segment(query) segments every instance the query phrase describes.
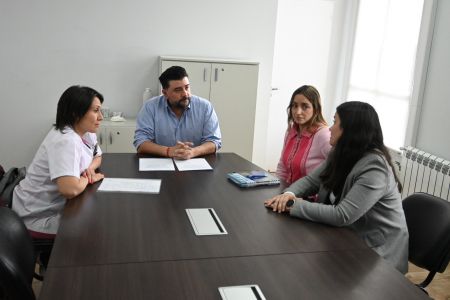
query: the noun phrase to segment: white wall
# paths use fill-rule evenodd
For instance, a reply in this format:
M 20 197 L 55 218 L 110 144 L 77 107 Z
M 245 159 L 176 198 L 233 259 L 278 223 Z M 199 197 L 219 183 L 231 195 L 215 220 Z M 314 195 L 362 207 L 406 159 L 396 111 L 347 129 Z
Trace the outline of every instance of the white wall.
M 208 0 L 183 1 L 179 0 L 154 1 L 134 0 L 114 2 L 104 0 L 54 1 L 47 0 L 37 1 L 13 1 L 1 1 L 0 6 L 0 108 L 0 163 L 5 167 L 28 165 L 39 145 L 55 118 L 57 101 L 64 90 L 70 85 L 81 84 L 93 87 L 106 96 L 104 105 L 115 111 L 123 111 L 127 117 L 136 115 L 142 103 L 142 92 L 146 86 L 157 92 L 158 55 L 229 58 L 260 62 L 254 149 L 263 149 L 266 144 L 266 125 L 270 92 L 277 0 L 260 1 L 256 0 L 241 1 L 237 0 L 220 1 Z M 264 151 L 254 151 L 254 162 L 264 165 L 265 155 Z
M 416 142 L 416 147 L 446 159 L 450 161 L 450 83 L 449 79 L 450 65 L 450 1 L 446 0 L 441 0 L 437 2 L 436 17 L 431 45 L 429 61 L 424 89 Z
M 114 3 L 105 0 L 55 1 L 46 0 L 38 1 L 0 1 L 0 162 L 4 167 L 28 165 L 44 136 L 54 122 L 57 101 L 64 89 L 73 84 L 84 84 L 94 87 L 105 95 L 105 105 L 114 110 L 123 111 L 126 116 L 134 116 L 140 107 L 143 89 L 147 87 L 157 90 L 158 55 L 165 55 L 235 58 L 260 62 L 260 72 L 253 157 L 255 163 L 267 168 L 265 148 L 269 107 L 277 0 L 260 1 L 254 0 L 241 1 L 235 0 L 224 1 L 204 0 L 185 1 L 177 0 L 156 1 L 132 0 L 121 3 Z M 450 139 L 448 135 L 450 128 L 450 86 L 447 79 L 450 68 L 450 1 L 440 0 L 438 6 L 420 121 L 418 126 L 416 146 L 450 160 Z M 334 81 L 328 78 L 328 91 Z M 304 55 L 299 48 L 299 56 Z
M 331 55 L 340 44 L 332 38 L 332 33 L 340 33 L 334 27 L 338 22 L 335 17 L 337 3 L 342 1 L 308 0 L 278 0 L 278 12 L 273 64 L 272 81 L 273 90 L 270 102 L 267 136 L 266 153 L 266 163 L 265 167 L 272 171 L 276 169 L 281 153 L 287 126 L 287 115 L 286 110 L 293 92 L 299 87 L 306 84 L 315 86 L 321 94 L 323 107 L 334 113 L 333 101 L 327 98 L 327 75 L 330 64 Z

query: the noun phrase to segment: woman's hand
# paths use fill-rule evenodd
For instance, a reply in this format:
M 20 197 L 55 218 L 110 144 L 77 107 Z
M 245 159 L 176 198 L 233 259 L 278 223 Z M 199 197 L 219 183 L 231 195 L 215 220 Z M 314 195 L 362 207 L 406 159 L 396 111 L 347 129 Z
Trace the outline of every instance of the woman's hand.
M 91 183 L 93 183 L 97 182 L 101 180 L 105 177 L 104 174 L 100 173 L 95 173 L 93 177 L 92 178 L 93 182 Z
M 98 178 L 96 171 L 100 166 L 101 165 L 102 157 L 100 156 L 95 156 L 92 161 L 85 171 L 81 174 L 84 177 L 88 179 L 88 183 L 91 184 L 92 184 L 104 178 L 104 176 L 100 178 Z
M 87 178 L 88 179 L 88 183 L 90 184 L 94 183 L 94 181 L 93 179 L 96 174 L 95 169 L 94 169 L 91 164 L 83 173 L 82 176 Z
M 86 169 L 82 174 L 82 176 L 87 178 L 89 184 L 92 184 L 98 181 L 103 179 L 104 178 L 104 174 L 100 173 L 96 173 L 95 170 L 93 170 L 90 168 Z
M 264 200 L 264 205 L 267 207 L 272 208 L 274 212 L 280 212 L 278 213 L 289 211 L 290 208 L 286 206 L 286 203 L 290 200 L 294 200 L 294 202 L 296 198 L 293 194 L 289 193 L 283 193 L 285 194 L 278 195 L 272 198 L 265 201 Z

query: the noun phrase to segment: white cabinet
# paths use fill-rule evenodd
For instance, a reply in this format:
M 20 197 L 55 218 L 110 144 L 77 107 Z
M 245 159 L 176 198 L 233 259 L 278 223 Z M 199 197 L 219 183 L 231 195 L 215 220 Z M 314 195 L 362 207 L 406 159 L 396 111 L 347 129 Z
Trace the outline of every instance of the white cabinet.
M 185 68 L 189 76 L 192 94 L 205 98 L 211 101 L 218 116 L 222 135 L 222 140 L 223 146 L 221 151 L 226 152 L 234 152 L 249 160 L 253 159 L 252 158 L 255 120 L 259 63 L 216 59 L 218 60 L 161 56 L 160 59 L 160 73 L 171 66 L 177 65 Z
M 98 144 L 104 153 L 135 153 L 136 151 L 133 145 L 134 136 L 136 125 L 136 120 L 126 120 L 128 121 L 120 122 L 102 121 L 101 125 L 97 133 Z

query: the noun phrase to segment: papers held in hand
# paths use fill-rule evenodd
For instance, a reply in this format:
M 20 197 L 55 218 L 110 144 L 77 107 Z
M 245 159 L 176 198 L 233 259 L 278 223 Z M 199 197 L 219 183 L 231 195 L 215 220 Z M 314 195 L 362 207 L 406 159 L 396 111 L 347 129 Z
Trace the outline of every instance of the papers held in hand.
M 241 187 L 251 187 L 263 185 L 279 185 L 280 181 L 277 177 L 265 171 L 244 171 L 240 172 L 233 172 L 227 174 L 227 178 L 237 185 Z

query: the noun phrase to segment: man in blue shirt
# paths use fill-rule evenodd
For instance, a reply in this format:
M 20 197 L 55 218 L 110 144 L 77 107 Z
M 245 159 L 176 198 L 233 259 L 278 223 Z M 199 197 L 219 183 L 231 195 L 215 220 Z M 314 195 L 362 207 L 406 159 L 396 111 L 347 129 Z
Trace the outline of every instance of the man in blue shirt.
M 207 100 L 191 94 L 188 74 L 184 68 L 177 66 L 172 66 L 163 72 L 159 78 L 162 88 L 162 95 L 152 98 L 144 104 L 137 116 L 137 125 L 134 140 L 134 145 L 139 153 L 153 154 L 180 159 L 187 159 L 216 152 L 221 148 L 221 134 L 217 116 L 210 102 Z

